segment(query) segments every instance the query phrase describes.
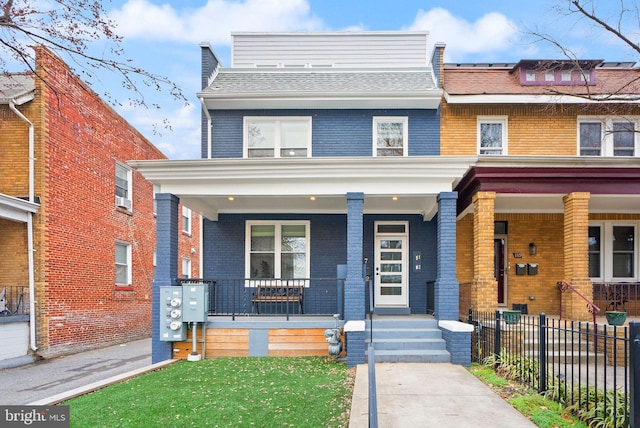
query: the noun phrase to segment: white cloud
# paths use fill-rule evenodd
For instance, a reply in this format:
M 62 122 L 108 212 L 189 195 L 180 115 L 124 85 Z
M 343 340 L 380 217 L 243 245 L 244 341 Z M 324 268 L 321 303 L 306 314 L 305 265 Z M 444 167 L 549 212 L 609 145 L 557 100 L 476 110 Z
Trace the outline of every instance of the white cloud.
M 200 159 L 200 113 L 199 104 L 191 104 L 169 111 L 165 109 L 159 110 L 125 107 L 118 108 L 120 114 L 124 117 L 170 159 Z M 162 124 L 167 120 L 171 129 L 165 129 Z
M 448 10 L 441 8 L 434 8 L 426 12 L 419 10 L 413 23 L 408 29 L 413 30 L 428 30 L 431 42 L 442 42 L 446 44 L 445 56 L 447 61 L 460 61 L 467 56 L 475 54 L 481 54 L 485 56 L 492 52 L 502 52 L 512 49 L 516 41 L 516 36 L 519 32 L 518 27 L 504 15 L 495 12 L 484 15 L 475 22 L 471 22 L 453 15 Z
M 208 0 L 206 4 L 199 8 L 185 8 L 178 11 L 168 4 L 157 5 L 147 0 L 129 0 L 121 8 L 110 11 L 110 16 L 117 24 L 117 33 L 128 39 L 141 39 L 159 42 L 165 41 L 195 43 L 206 41 L 215 44 L 229 44 L 231 31 L 302 31 L 319 30 L 324 26 L 322 20 L 311 15 L 309 3 L 305 0 L 244 0 L 240 1 L 218 0 Z

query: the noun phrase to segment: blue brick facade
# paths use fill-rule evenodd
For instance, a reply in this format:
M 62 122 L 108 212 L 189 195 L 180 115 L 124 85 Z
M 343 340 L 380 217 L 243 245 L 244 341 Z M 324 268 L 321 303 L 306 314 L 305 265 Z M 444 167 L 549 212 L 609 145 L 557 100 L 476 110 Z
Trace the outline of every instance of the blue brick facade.
M 441 327 L 442 336 L 446 343 L 446 349 L 450 354 L 452 363 L 469 367 L 471 364 L 471 340 L 472 332 L 465 328 L 458 329 L 456 328 L 446 328 Z M 456 324 L 460 324 L 460 327 L 471 327 L 468 325 L 464 325 L 456 322 Z
M 362 268 L 363 258 L 363 215 L 364 193 L 347 193 L 347 277 L 345 283 L 345 321 L 365 319 L 365 281 Z M 349 366 L 365 363 L 365 353 L 364 332 L 346 332 L 347 362 Z
M 435 284 L 435 317 L 441 320 L 458 320 L 459 286 L 456 276 L 456 218 L 457 192 L 441 192 L 438 197 L 438 201 L 439 207 L 437 221 L 437 230 L 438 234 L 437 239 L 437 276 Z
M 173 195 L 167 194 L 156 194 L 157 208 L 156 233 L 156 267 L 155 276 L 152 286 L 152 364 L 173 358 L 171 343 L 160 341 L 160 287 L 174 285 L 174 279 L 178 277 L 178 238 L 179 212 L 178 207 L 179 199 Z
M 212 119 L 212 158 L 241 158 L 243 154 L 243 117 L 248 116 L 310 116 L 312 121 L 312 157 L 345 156 L 373 156 L 373 117 L 378 116 L 391 116 L 408 117 L 408 152 L 410 156 L 439 155 L 439 110 L 397 110 L 236 110 L 210 111 Z M 206 136 L 203 136 L 203 153 L 206 153 Z

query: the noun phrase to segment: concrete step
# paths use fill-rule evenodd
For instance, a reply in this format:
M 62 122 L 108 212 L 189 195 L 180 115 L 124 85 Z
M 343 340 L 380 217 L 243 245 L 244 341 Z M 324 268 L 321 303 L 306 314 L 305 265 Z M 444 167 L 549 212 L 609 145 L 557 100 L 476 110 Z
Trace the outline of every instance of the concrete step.
M 376 362 L 451 362 L 451 357 L 446 348 L 446 343 L 443 339 L 436 320 L 432 318 L 415 318 L 392 316 L 380 316 L 366 322 L 365 342 L 373 344 Z
M 429 328 L 438 329 L 438 325 L 436 320 L 431 318 L 413 318 L 391 317 L 389 318 L 376 318 L 372 320 L 366 320 L 366 325 L 367 329 L 373 324 L 374 330 L 378 328 Z
M 372 334 L 374 339 L 382 339 L 387 338 L 392 339 L 396 338 L 415 339 L 432 339 L 441 338 L 441 331 L 436 328 L 374 328 Z M 366 337 L 370 337 L 371 333 L 368 329 L 366 332 Z
M 449 362 L 451 361 L 451 357 L 448 351 L 444 350 L 374 350 L 376 362 L 407 362 L 426 363 Z M 368 350 L 367 353 L 367 358 L 368 356 Z
M 417 350 L 446 350 L 446 342 L 442 339 L 413 339 L 398 338 L 394 339 L 373 339 L 373 343 L 375 351 L 382 350 L 408 350 L 412 349 Z M 371 343 L 368 338 L 365 343 Z

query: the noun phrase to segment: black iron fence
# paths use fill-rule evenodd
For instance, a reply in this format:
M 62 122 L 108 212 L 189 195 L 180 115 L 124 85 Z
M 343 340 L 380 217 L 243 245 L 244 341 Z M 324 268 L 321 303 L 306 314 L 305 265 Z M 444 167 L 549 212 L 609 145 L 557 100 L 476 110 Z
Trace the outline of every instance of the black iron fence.
M 29 286 L 0 286 L 0 316 L 6 316 L 25 315 L 29 314 Z
M 469 310 L 468 322 L 475 326 L 472 338 L 472 361 L 493 364 L 510 377 L 530 386 L 567 407 L 594 426 L 611 427 L 639 426 L 630 424 L 633 385 L 630 378 L 631 346 L 629 327 L 621 327 L 548 318 L 543 314 L 536 316 L 526 316 L 514 311 L 486 313 Z M 640 366 L 640 353 L 634 358 Z M 635 414 L 640 416 L 640 404 Z M 640 331 L 640 324 L 632 326 Z M 640 382 L 634 390 L 640 391 Z
M 275 279 L 212 279 L 182 278 L 177 280 L 179 285 L 199 283 L 208 284 L 209 316 L 231 316 L 234 320 L 236 316 L 282 316 L 329 315 L 340 314 L 341 318 L 343 314 L 344 288 L 344 279 L 332 278 Z

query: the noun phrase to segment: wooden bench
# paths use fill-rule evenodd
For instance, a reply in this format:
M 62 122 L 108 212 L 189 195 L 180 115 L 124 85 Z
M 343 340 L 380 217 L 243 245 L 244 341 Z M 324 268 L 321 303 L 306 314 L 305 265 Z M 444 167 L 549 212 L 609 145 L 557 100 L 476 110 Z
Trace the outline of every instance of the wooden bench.
M 256 289 L 252 298 L 252 307 L 256 308 L 258 315 L 260 312 L 260 303 L 278 303 L 282 304 L 297 303 L 299 308 L 300 314 L 304 314 L 303 305 L 303 299 L 304 285 L 293 285 L 279 284 L 267 285 L 261 284 L 256 286 Z

